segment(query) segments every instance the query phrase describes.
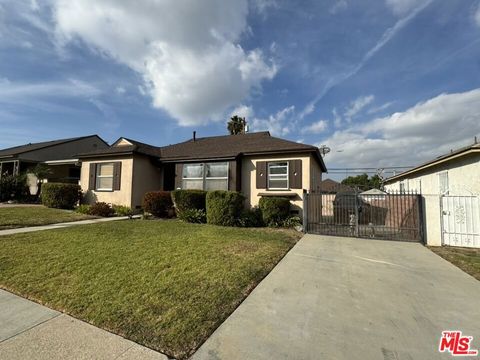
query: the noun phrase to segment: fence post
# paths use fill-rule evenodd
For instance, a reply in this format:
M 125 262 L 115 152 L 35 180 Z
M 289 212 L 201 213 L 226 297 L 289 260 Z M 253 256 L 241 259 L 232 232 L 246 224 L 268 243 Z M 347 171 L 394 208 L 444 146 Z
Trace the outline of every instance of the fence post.
M 360 190 L 357 188 L 355 190 L 355 197 L 354 195 L 355 203 L 355 236 L 358 237 L 359 237 L 359 207 L 358 198 Z
M 304 188 L 303 193 L 303 233 L 307 233 L 308 229 L 308 213 L 307 215 L 308 209 L 308 195 L 306 190 Z

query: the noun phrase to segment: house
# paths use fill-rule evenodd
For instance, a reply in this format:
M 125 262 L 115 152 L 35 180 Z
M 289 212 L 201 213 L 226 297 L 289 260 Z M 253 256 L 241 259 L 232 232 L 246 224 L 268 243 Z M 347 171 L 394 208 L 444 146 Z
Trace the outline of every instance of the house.
M 386 192 L 379 189 L 377 189 L 373 188 L 366 191 L 364 191 L 359 194 L 360 198 L 367 202 L 378 201 L 384 201 L 386 197 L 385 195 L 387 194 Z
M 321 181 L 319 191 L 323 194 L 335 194 L 341 192 L 354 192 L 354 189 L 347 185 L 345 185 L 329 178 L 328 178 Z
M 422 195 L 425 218 L 425 232 L 427 244 L 432 245 L 442 245 L 476 247 L 480 247 L 480 210 L 480 144 L 476 143 L 443 155 L 409 170 L 389 178 L 385 182 L 385 190 L 390 192 L 394 191 L 401 192 L 416 192 Z
M 140 208 L 143 196 L 147 191 L 183 189 L 222 190 L 241 191 L 246 197 L 246 206 L 256 206 L 262 196 L 282 196 L 291 198 L 293 212 L 300 215 L 303 207 L 302 195 L 304 191 L 311 191 L 317 188 L 326 169 L 324 162 L 317 147 L 298 143 L 271 136 L 269 132 L 264 132 L 197 138 L 194 131 L 193 138 L 187 141 L 163 147 L 153 146 L 123 137 L 119 139 L 109 147 L 79 155 L 82 164 L 81 179 L 80 183 L 85 194 L 85 202 L 90 203 L 98 201 Z
M 27 173 L 40 163 L 48 166 L 50 170 L 50 174 L 45 181 L 52 182 L 62 182 L 77 183 L 80 179 L 80 165 L 78 157 L 78 153 L 80 153 L 102 149 L 108 147 L 107 143 L 97 135 L 86 136 L 36 143 L 30 143 L 23 145 L 0 150 L 0 178 L 5 175 L 16 175 L 22 173 Z M 35 193 L 37 180 L 31 173 L 28 178 L 31 193 Z

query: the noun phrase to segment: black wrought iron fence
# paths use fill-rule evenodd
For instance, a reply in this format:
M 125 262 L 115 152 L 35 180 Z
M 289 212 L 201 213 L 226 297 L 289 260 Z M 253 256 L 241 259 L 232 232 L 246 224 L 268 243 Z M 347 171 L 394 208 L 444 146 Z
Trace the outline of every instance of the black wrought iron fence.
M 413 193 L 388 193 L 381 191 L 360 192 L 356 189 L 352 191 L 326 194 L 322 193 L 307 193 L 304 197 L 305 220 L 307 232 L 327 235 L 346 236 L 397 240 L 406 241 L 423 241 L 423 232 L 421 200 L 420 195 Z

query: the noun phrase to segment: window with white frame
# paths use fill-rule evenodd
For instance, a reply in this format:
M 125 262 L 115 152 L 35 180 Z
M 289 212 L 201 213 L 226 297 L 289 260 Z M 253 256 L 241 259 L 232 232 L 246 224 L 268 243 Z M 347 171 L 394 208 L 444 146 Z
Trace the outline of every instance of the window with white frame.
M 408 182 L 408 180 L 404 180 L 400 182 L 399 187 L 400 193 L 405 193 L 409 191 Z
M 114 163 L 98 163 L 96 167 L 96 183 L 95 190 L 100 191 L 113 191 Z
M 448 176 L 448 172 L 446 171 L 438 174 L 439 182 L 439 191 L 440 195 L 442 195 L 447 194 L 449 189 Z
M 183 165 L 182 188 L 183 189 L 215 190 L 228 190 L 228 162 L 216 162 L 214 163 L 205 163 L 185 164 Z
M 268 190 L 285 190 L 289 189 L 288 170 L 288 162 L 268 162 Z

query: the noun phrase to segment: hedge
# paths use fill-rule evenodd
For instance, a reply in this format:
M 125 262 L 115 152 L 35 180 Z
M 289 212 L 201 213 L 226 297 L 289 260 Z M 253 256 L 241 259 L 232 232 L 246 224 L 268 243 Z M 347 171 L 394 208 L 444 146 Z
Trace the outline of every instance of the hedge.
M 282 226 L 285 220 L 289 217 L 290 213 L 290 202 L 288 198 L 278 197 L 261 197 L 259 202 L 259 206 L 261 210 L 264 223 L 268 226 Z
M 177 210 L 177 215 L 182 212 L 193 209 L 202 210 L 206 211 L 206 191 L 200 190 L 175 190 L 171 192 L 172 199 L 176 212 Z
M 78 184 L 60 183 L 46 183 L 42 185 L 41 192 L 41 198 L 42 204 L 48 207 L 54 208 L 67 209 L 73 209 L 77 203 L 80 199 L 81 195 L 81 189 Z
M 152 192 L 147 192 L 144 196 L 142 204 L 143 210 L 157 217 L 168 217 L 171 210 L 173 206 L 172 200 L 170 192 L 166 191 L 156 191 Z
M 239 220 L 243 210 L 245 197 L 238 192 L 218 190 L 208 192 L 206 197 L 207 223 L 209 224 L 225 226 L 235 226 L 239 224 Z

